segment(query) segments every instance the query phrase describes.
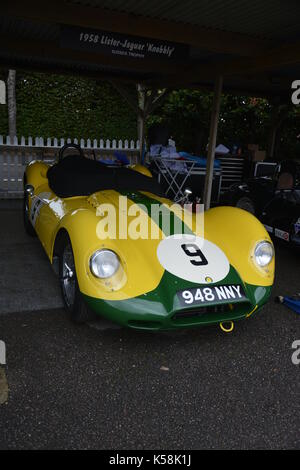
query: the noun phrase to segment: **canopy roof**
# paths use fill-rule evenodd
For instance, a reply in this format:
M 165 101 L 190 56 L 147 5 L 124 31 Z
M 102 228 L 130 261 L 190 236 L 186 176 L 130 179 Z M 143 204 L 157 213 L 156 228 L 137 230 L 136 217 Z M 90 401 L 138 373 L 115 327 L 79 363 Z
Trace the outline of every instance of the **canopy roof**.
M 211 87 L 216 76 L 220 74 L 224 75 L 224 90 L 290 98 L 292 81 L 300 77 L 300 31 L 299 26 L 300 2 L 293 0 L 254 0 L 250 2 L 245 0 L 128 0 L 54 0 L 46 2 L 35 0 L 2 0 L 0 7 L 0 66 L 85 75 L 93 77 L 126 82 L 139 82 L 151 87 Z

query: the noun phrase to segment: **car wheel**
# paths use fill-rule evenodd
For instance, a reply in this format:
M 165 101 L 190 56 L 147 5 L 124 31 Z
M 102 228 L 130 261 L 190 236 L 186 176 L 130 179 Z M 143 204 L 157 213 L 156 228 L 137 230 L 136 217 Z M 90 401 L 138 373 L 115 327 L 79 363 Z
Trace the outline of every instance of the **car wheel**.
M 66 311 L 70 314 L 71 320 L 78 324 L 82 324 L 92 320 L 94 316 L 86 304 L 80 292 L 77 280 L 74 257 L 71 242 L 68 236 L 66 236 L 61 246 L 59 258 L 59 276 L 63 299 Z
M 250 198 L 246 197 L 241 197 L 236 203 L 236 207 L 247 211 L 254 215 L 255 215 L 255 208 L 253 202 Z
M 29 214 L 28 196 L 25 194 L 24 193 L 23 204 L 23 215 L 24 227 L 27 234 L 33 237 L 37 236 L 36 235 L 36 233 L 30 221 Z

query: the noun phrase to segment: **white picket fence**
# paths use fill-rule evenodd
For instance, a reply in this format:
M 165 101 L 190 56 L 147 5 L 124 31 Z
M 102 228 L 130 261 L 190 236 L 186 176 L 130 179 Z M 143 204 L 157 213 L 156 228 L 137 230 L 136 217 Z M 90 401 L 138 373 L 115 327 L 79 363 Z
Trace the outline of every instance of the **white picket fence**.
M 59 149 L 67 143 L 72 143 L 79 144 L 87 156 L 94 157 L 104 160 L 111 159 L 115 151 L 124 151 L 132 164 L 138 161 L 139 147 L 139 141 L 127 140 L 82 139 L 47 138 L 39 137 L 19 138 L 15 137 L 11 140 L 9 136 L 5 136 L 0 135 L 0 198 L 15 198 L 22 197 L 23 191 L 23 176 L 26 166 L 32 161 L 37 159 L 42 160 L 48 163 L 54 162 L 58 155 Z

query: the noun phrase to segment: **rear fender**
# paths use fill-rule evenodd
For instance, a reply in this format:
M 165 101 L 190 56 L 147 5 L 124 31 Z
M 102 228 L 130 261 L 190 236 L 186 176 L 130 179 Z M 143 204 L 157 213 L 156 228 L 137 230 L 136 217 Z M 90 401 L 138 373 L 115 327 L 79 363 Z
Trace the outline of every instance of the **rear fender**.
M 29 184 L 33 186 L 35 190 L 41 186 L 46 184 L 48 183 L 47 174 L 49 167 L 50 166 L 45 163 L 40 161 L 33 161 L 29 163 L 29 164 L 26 168 L 24 176 L 24 184 Z

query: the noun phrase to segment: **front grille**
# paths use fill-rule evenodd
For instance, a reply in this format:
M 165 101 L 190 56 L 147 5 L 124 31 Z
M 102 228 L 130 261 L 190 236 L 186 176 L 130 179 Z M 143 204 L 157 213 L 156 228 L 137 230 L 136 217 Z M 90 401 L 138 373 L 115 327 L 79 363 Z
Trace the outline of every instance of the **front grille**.
M 128 326 L 138 329 L 158 329 L 162 327 L 161 322 L 157 321 L 153 321 L 135 320 L 131 320 L 128 322 Z
M 248 301 L 231 304 L 221 304 L 210 306 L 210 305 L 197 308 L 197 307 L 192 308 L 178 311 L 173 315 L 172 320 L 181 322 L 185 320 L 195 320 L 198 318 L 206 317 L 205 321 L 209 319 L 209 317 L 216 314 L 219 315 L 230 316 L 233 314 L 238 314 L 243 312 L 247 313 L 250 305 L 252 304 Z
M 202 315 L 215 313 L 222 314 L 232 311 L 235 307 L 230 308 L 229 304 L 220 304 L 222 305 L 209 306 L 197 308 L 189 309 L 184 310 L 176 312 L 173 317 L 174 320 L 185 318 L 190 318 L 201 317 Z

